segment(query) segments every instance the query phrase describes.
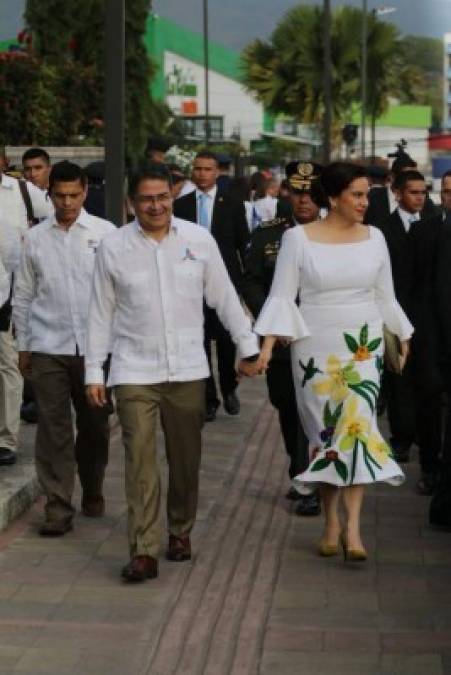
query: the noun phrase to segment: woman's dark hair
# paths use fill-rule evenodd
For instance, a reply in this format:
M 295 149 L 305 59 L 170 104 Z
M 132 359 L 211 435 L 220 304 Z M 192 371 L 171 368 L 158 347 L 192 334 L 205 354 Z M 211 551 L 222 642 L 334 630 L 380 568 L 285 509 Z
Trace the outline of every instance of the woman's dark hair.
M 48 192 L 51 193 L 56 182 L 72 182 L 79 181 L 82 187 L 85 188 L 88 181 L 86 173 L 81 167 L 74 163 L 65 160 L 65 161 L 58 162 L 53 165 L 49 177 L 49 185 Z
M 354 180 L 361 178 L 367 178 L 367 173 L 364 167 L 351 163 L 336 161 L 325 167 L 321 175 L 321 184 L 327 197 L 338 197 L 343 191 L 347 189 Z
M 144 180 L 160 180 L 166 182 L 170 190 L 172 187 L 172 180 L 171 175 L 166 165 L 156 162 L 146 162 L 139 165 L 138 166 L 129 177 L 128 188 L 128 196 L 133 199 L 137 191 L 139 184 Z

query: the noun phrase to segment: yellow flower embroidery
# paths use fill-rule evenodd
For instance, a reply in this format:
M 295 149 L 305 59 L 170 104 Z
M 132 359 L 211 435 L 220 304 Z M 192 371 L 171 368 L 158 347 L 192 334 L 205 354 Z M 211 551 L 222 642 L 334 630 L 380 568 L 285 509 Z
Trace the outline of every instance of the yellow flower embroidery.
M 368 449 L 376 461 L 380 464 L 385 464 L 388 460 L 391 455 L 390 447 L 389 446 L 380 435 L 374 433 L 369 436 L 367 444 Z
M 352 362 L 342 369 L 340 361 L 335 355 L 330 355 L 327 360 L 326 371 L 329 377 L 313 385 L 314 392 L 320 395 L 329 395 L 334 402 L 339 403 L 345 400 L 350 392 L 347 384 L 356 384 L 360 381 L 360 377 Z
M 342 436 L 339 445 L 340 451 L 349 451 L 353 449 L 356 441 L 367 442 L 367 437 L 370 427 L 370 421 L 358 412 L 358 399 L 354 394 L 348 398 L 344 406 L 343 411 L 335 430 L 335 438 Z

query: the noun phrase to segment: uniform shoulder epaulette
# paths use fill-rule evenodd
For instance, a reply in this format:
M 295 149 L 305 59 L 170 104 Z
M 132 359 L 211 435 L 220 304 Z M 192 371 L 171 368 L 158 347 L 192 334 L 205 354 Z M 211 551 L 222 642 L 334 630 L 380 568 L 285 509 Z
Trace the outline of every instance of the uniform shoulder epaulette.
M 262 222 L 259 227 L 263 229 L 264 228 L 279 226 L 283 225 L 284 226 L 288 226 L 289 224 L 289 220 L 285 217 L 276 217 L 274 219 Z
M 8 171 L 4 171 L 3 173 L 8 176 L 17 179 L 23 179 L 23 173 L 17 170 L 6 170 Z

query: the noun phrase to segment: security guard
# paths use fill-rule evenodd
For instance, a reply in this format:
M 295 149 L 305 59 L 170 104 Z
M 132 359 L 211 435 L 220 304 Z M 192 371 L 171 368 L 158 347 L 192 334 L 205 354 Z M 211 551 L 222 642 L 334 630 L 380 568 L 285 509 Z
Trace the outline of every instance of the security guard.
M 325 207 L 327 202 L 318 179 L 321 167 L 308 163 L 290 163 L 286 170 L 290 188 L 289 201 L 292 217 L 277 217 L 271 221 L 265 222 L 253 231 L 246 258 L 244 287 L 242 293 L 247 306 L 256 319 L 270 291 L 279 247 L 285 230 L 296 225 L 302 225 L 318 219 L 321 209 Z M 290 479 L 302 472 L 308 466 L 308 443 L 300 422 L 297 409 L 289 346 L 277 345 L 273 352 L 273 356 L 266 374 L 269 397 L 272 404 L 278 411 L 281 430 L 286 450 L 290 460 L 289 469 Z M 317 493 L 308 496 L 300 495 L 292 486 L 286 495 L 287 499 L 299 501 L 295 512 L 299 515 L 318 515 L 320 511 L 320 501 Z

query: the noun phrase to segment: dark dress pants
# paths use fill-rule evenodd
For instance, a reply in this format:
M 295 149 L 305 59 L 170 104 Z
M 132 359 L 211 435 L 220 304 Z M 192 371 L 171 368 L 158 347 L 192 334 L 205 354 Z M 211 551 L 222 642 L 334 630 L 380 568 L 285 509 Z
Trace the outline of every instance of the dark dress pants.
M 32 380 L 39 413 L 36 437 L 35 457 L 37 474 L 47 498 L 46 515 L 48 520 L 59 521 L 70 520 L 73 516 L 72 496 L 74 487 L 75 469 L 77 467 L 84 496 L 93 497 L 102 494 L 102 488 L 108 457 L 109 435 L 108 408 L 93 409 L 89 406 L 86 398 L 84 382 L 84 360 L 82 356 L 32 353 Z M 74 437 L 71 403 L 75 410 L 76 437 Z
M 421 469 L 425 473 L 432 473 L 437 471 L 441 452 L 441 435 L 442 427 L 441 418 L 442 412 L 441 408 L 442 392 L 440 381 L 434 373 L 434 368 L 421 369 L 413 358 L 408 362 L 402 375 L 387 372 L 386 376 L 388 400 L 387 405 L 391 434 L 391 443 L 394 449 L 403 448 L 409 448 L 415 441 L 419 448 L 419 457 Z
M 271 403 L 278 411 L 281 430 L 286 450 L 289 457 L 289 477 L 293 478 L 307 468 L 309 460 L 308 455 L 308 442 L 300 421 L 297 408 L 295 390 L 292 373 L 291 362 L 287 360 L 272 360 L 266 374 L 269 397 Z

